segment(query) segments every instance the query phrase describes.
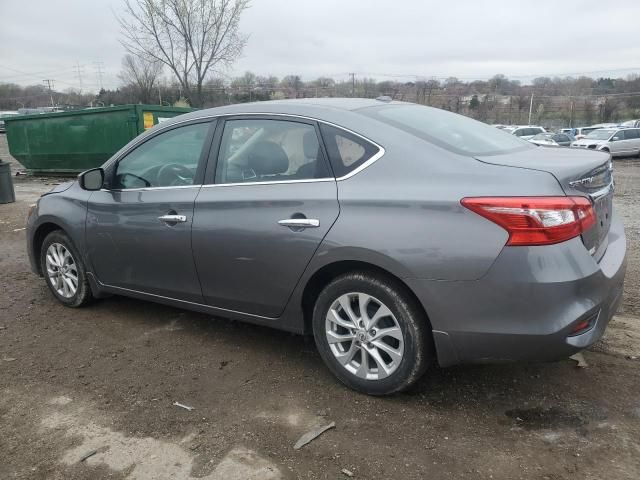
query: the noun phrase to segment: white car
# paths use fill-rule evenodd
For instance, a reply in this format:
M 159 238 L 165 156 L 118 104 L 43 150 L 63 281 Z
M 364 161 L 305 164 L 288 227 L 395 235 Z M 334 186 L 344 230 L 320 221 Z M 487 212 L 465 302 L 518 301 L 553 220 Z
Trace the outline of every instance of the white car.
M 525 140 L 528 140 L 540 133 L 545 133 L 546 131 L 543 127 L 537 126 L 514 126 L 510 127 L 506 127 L 502 130 L 505 131 L 521 138 Z
M 594 126 L 588 127 L 564 128 L 560 131 L 563 133 L 567 133 L 574 136 L 575 139 L 578 140 L 583 138 L 590 133 L 595 130 L 602 127 Z
M 583 148 L 609 152 L 612 157 L 625 156 L 640 155 L 640 128 L 604 128 L 595 130 L 582 139 L 575 141 L 570 145 L 574 148 Z

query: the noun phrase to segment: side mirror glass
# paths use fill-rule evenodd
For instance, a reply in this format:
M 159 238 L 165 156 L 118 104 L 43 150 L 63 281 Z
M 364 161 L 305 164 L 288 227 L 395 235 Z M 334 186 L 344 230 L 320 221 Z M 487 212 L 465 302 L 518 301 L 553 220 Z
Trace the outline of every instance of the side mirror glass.
M 78 177 L 79 184 L 82 189 L 89 191 L 94 191 L 99 190 L 103 187 L 104 179 L 104 170 L 101 168 L 95 168 L 81 173 Z

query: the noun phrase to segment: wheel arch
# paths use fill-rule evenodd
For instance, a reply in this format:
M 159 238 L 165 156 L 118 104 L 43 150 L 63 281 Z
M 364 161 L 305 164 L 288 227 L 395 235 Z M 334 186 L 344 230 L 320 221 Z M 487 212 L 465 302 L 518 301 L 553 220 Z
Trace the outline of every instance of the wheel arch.
M 322 266 L 311 275 L 305 285 L 301 297 L 301 307 L 303 315 L 304 327 L 304 333 L 313 332 L 312 323 L 313 309 L 317 298 L 320 292 L 334 279 L 344 274 L 355 271 L 372 273 L 389 279 L 405 292 L 420 310 L 423 314 L 426 322 L 428 331 L 431 332 L 432 328 L 428 313 L 417 296 L 406 282 L 400 277 L 389 271 L 389 270 L 369 262 L 358 260 L 338 260 Z
M 68 237 L 68 234 L 61 225 L 52 221 L 46 221 L 39 224 L 33 235 L 33 239 L 31 247 L 32 249 L 33 258 L 36 259 L 35 265 L 39 274 L 42 275 L 42 267 L 40 262 L 42 246 L 46 237 L 52 232 L 58 230 L 63 231 Z

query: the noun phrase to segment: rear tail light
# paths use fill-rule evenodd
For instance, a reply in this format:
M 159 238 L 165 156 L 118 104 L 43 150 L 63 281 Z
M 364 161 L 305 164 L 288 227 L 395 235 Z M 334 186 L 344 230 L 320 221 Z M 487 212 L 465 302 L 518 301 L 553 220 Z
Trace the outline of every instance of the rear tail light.
M 580 235 L 595 224 L 595 215 L 590 199 L 583 197 L 477 197 L 461 199 L 462 205 L 502 227 L 509 233 L 509 239 L 507 245 L 517 246 L 532 245 L 546 245 L 559 243 Z

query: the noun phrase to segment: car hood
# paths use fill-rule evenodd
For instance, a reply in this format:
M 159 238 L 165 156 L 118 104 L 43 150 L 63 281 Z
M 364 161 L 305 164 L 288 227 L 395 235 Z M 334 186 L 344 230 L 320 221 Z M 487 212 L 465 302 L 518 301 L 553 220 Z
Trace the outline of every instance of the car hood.
M 558 145 L 554 140 L 542 139 L 532 139 L 528 140 L 532 143 L 539 145 L 553 146 L 557 146 Z
M 63 192 L 69 189 L 75 182 L 76 181 L 69 181 L 57 185 L 53 187 L 50 191 L 42 195 L 43 196 Z
M 607 140 L 603 140 L 593 139 L 582 138 L 573 142 L 574 145 L 599 145 L 607 143 Z

